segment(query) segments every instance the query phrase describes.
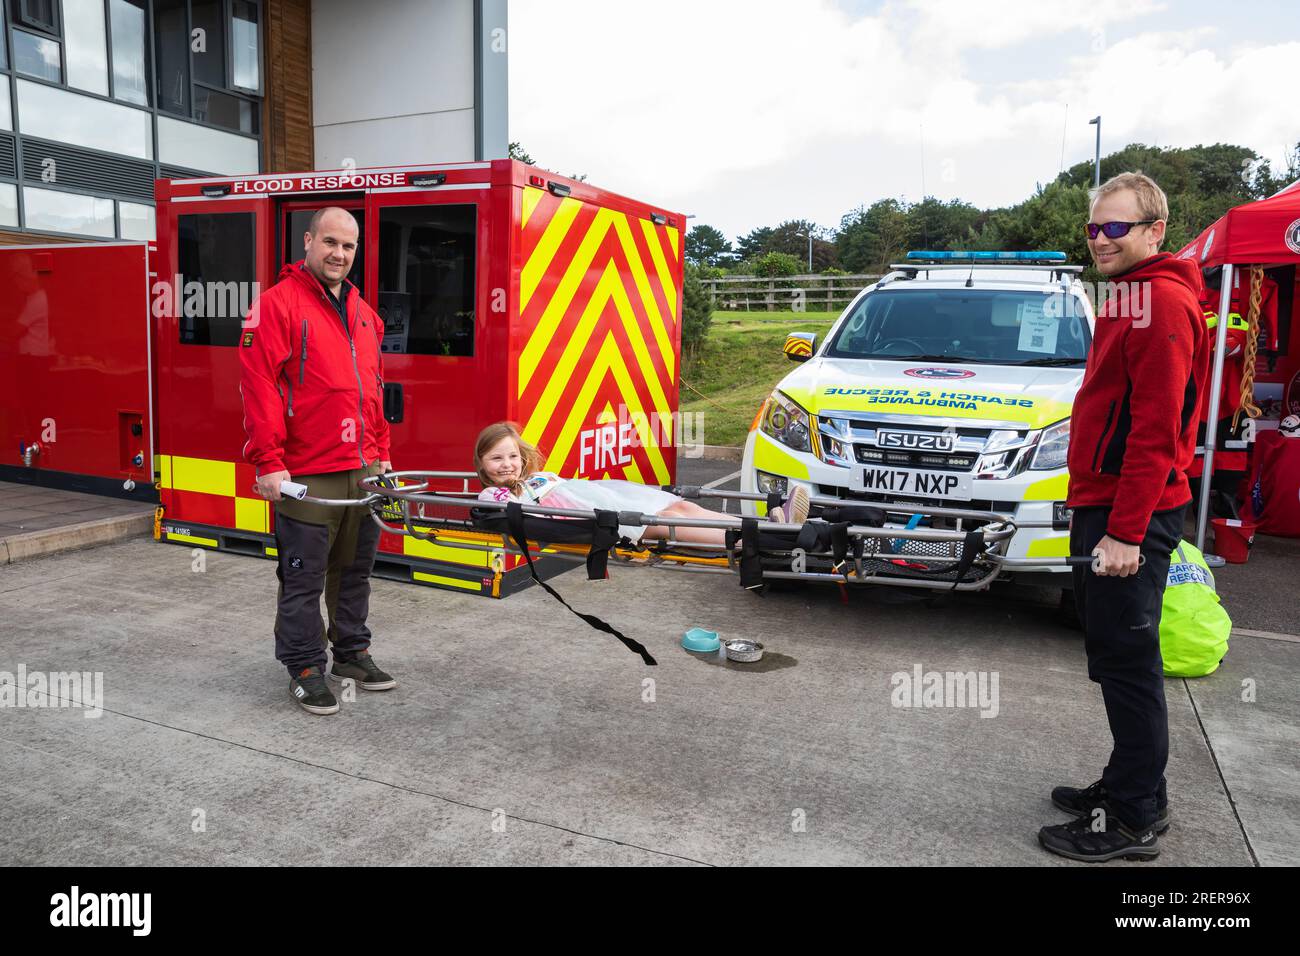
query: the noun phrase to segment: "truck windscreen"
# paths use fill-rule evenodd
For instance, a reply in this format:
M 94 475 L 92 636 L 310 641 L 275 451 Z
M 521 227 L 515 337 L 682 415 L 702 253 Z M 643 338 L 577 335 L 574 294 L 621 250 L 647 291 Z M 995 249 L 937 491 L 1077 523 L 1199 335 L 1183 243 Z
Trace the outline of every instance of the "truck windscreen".
M 876 291 L 866 296 L 840 326 L 824 355 L 830 357 L 940 361 L 1008 365 L 1083 365 L 1091 339 L 1083 300 L 1058 289 L 1050 292 L 952 288 L 928 290 L 905 289 Z

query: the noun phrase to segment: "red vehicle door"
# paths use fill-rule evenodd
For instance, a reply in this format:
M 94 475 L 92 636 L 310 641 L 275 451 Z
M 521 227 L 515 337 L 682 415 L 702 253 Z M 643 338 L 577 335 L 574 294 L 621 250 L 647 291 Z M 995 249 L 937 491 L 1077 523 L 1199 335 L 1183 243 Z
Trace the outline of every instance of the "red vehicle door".
M 158 393 L 160 485 L 167 517 L 178 525 L 168 532 L 168 539 L 217 546 L 209 534 L 188 534 L 190 523 L 265 533 L 269 532 L 269 513 L 265 502 L 253 492 L 254 468 L 244 464 L 239 346 L 244 318 L 257 295 L 275 281 L 272 246 L 275 232 L 271 201 L 266 198 L 210 198 L 197 196 L 172 198 L 173 216 L 158 217 L 159 276 L 154 277 L 153 294 L 160 368 Z

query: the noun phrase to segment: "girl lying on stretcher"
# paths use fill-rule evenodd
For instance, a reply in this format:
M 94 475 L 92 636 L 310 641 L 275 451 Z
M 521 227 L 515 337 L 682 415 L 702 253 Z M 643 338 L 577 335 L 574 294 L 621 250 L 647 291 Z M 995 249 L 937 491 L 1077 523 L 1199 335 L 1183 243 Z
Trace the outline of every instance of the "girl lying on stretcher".
M 736 516 L 709 510 L 655 487 L 619 480 L 564 479 L 555 474 L 541 471 L 543 457 L 536 447 L 523 440 L 513 423 L 501 422 L 485 428 L 477 438 L 473 465 L 485 489 L 478 495 L 481 500 L 500 502 L 512 501 L 578 510 L 636 511 L 659 516 L 738 521 Z M 619 532 L 634 543 L 642 539 L 666 539 L 725 547 L 725 529 L 714 528 L 652 526 L 620 526 Z M 784 509 L 776 508 L 769 520 L 802 524 L 809 511 L 809 497 L 805 488 L 797 485 Z

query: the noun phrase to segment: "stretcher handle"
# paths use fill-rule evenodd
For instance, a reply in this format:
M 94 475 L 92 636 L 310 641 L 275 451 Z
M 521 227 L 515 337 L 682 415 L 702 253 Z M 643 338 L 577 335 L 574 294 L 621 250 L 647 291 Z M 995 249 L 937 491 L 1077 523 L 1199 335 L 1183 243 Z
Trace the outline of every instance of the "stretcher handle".
M 1095 571 L 1097 567 L 1097 559 L 1092 556 L 1069 556 L 1064 559 L 1066 564 L 1071 567 L 1078 566 L 1085 566 L 1092 567 Z M 1145 566 L 1147 560 L 1145 555 L 1139 554 L 1138 563 L 1139 567 Z

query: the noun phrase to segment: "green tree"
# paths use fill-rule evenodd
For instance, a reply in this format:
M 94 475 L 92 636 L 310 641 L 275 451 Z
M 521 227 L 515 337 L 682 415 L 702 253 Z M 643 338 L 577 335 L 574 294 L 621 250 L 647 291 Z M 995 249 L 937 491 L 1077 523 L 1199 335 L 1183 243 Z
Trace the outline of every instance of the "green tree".
M 684 355 L 692 359 L 709 333 L 712 315 L 712 307 L 709 295 L 700 280 L 699 270 L 692 264 L 687 263 L 684 271 L 683 294 L 682 347 Z
M 790 254 L 779 252 L 767 252 L 754 260 L 755 275 L 766 278 L 775 278 L 792 276 L 802 273 L 800 260 Z
M 808 220 L 784 221 L 771 230 L 764 251 L 785 253 L 794 257 L 802 263 L 801 272 L 807 271 L 809 234 L 813 237 L 812 256 L 812 268 L 814 272 L 821 272 L 838 264 L 838 253 L 833 241 L 833 233 Z
M 735 250 L 736 257 L 743 261 L 754 259 L 763 254 L 772 250 L 770 244 L 772 239 L 773 229 L 769 227 L 760 227 L 737 239 Z
M 686 256 L 688 260 L 698 265 L 718 266 L 732 257 L 732 248 L 722 232 L 711 226 L 701 224 L 692 228 L 688 233 L 686 239 Z
M 841 265 L 853 273 L 884 271 L 890 263 L 898 260 L 907 248 L 910 226 L 906 206 L 897 199 L 881 199 L 867 207 L 860 207 L 846 214 L 842 219 L 836 243 Z

